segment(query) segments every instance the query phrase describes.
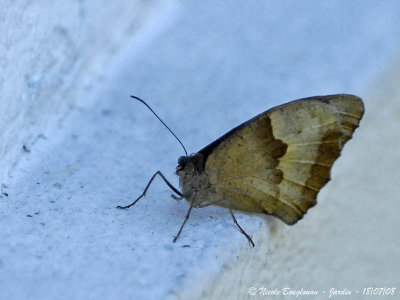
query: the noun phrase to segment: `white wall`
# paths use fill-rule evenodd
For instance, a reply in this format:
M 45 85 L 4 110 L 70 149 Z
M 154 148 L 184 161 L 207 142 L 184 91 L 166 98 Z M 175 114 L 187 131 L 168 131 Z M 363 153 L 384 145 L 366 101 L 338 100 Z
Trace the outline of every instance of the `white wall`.
M 28 150 L 37 139 L 46 135 L 79 99 L 87 99 L 90 92 L 95 86 L 100 84 L 110 62 L 115 54 L 141 27 L 150 14 L 158 9 L 161 0 L 141 1 L 102 1 L 98 0 L 82 1 L 31 1 L 25 0 L 0 4 L 0 156 L 0 183 L 6 183 L 9 171 L 22 155 L 24 144 Z
M 104 8 L 99 1 L 83 4 L 85 13 L 79 19 L 79 5 L 44 9 L 44 4 L 1 12 L 8 15 L 1 29 L 2 46 L 2 54 L 1 119 L 1 142 L 1 166 L 3 178 L 13 162 L 21 158 L 12 172 L 0 203 L 0 299 L 203 299 L 263 299 L 267 296 L 249 296 L 249 288 L 325 290 L 346 288 L 354 291 L 369 287 L 399 287 L 399 194 L 398 173 L 399 89 L 400 4 L 394 1 L 257 1 L 236 3 L 205 1 L 182 1 L 178 16 L 167 26 L 172 14 L 148 15 L 158 10 L 159 2 L 119 3 L 118 9 Z M 154 172 L 159 169 L 175 185 L 174 167 L 183 149 L 142 104 L 129 101 L 129 92 L 145 98 L 182 140 L 190 153 L 200 149 L 233 127 L 274 105 L 306 96 L 340 93 L 354 93 L 365 100 L 366 113 L 352 140 L 347 143 L 332 172 L 332 181 L 319 193 L 318 202 L 299 223 L 290 227 L 271 217 L 235 212 L 238 221 L 254 240 L 257 246 L 253 249 L 234 225 L 228 210 L 216 207 L 194 209 L 177 243 L 172 241 L 188 209 L 188 202 L 171 200 L 169 188 L 159 179 L 155 180 L 145 197 L 133 208 L 124 211 L 114 208 L 133 201 L 141 193 Z M 142 31 L 154 19 L 164 32 L 155 38 L 153 33 Z M 48 140 L 39 139 L 27 156 L 21 150 L 24 143 L 29 147 L 41 132 Z M 301 297 L 295 299 L 329 299 L 325 296 Z M 27 36 L 29 28 L 35 28 L 36 38 Z M 345 299 L 370 299 L 359 294 Z M 20 26 L 15 35 L 3 34 Z M 76 107 L 60 123 L 72 104 Z M 67 30 L 56 29 L 61 22 Z M 38 18 L 37 26 L 28 25 Z M 119 56 L 111 62 L 119 48 Z

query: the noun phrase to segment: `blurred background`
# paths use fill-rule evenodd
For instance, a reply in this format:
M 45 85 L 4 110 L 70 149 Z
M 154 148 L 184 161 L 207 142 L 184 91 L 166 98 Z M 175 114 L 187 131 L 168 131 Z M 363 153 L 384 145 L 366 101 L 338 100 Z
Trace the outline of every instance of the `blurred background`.
M 1 187 L 0 210 L 0 298 L 9 299 L 110 299 L 217 298 L 228 296 L 238 299 L 250 297 L 249 288 L 320 290 L 320 299 L 328 298 L 331 289 L 352 291 L 351 299 L 364 299 L 363 289 L 370 287 L 399 287 L 399 194 L 399 133 L 400 2 L 396 1 L 239 1 L 235 2 L 191 1 L 116 1 L 108 3 L 93 0 L 51 5 L 44 1 L 0 4 L 0 66 L 0 175 Z M 332 180 L 320 193 L 317 204 L 295 227 L 288 227 L 273 218 L 237 213 L 238 221 L 254 239 L 256 246 L 253 250 L 233 225 L 229 213 L 225 209 L 210 207 L 194 211 L 177 244 L 171 243 L 189 205 L 170 199 L 170 192 L 161 180 L 155 180 L 144 200 L 128 211 L 115 210 L 115 206 L 130 203 L 138 196 L 154 172 L 160 169 L 176 187 L 179 183 L 174 173 L 178 157 L 184 154 L 180 146 L 144 106 L 129 99 L 131 94 L 144 98 L 182 141 L 190 153 L 196 152 L 235 126 L 272 107 L 298 98 L 349 92 L 362 97 L 366 106 L 365 117 L 333 169 Z

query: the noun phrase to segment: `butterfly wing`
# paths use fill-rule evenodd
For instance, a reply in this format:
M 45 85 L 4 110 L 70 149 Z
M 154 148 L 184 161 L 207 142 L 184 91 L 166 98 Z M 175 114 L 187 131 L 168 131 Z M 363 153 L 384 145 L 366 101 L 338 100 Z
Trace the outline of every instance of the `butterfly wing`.
M 238 126 L 216 141 L 200 151 L 206 158 L 205 169 L 211 184 L 215 186 L 215 192 L 227 200 L 219 203 L 217 205 L 250 212 L 263 212 L 278 217 L 288 224 L 294 224 L 305 214 L 308 209 L 316 204 L 316 198 L 319 191 L 330 179 L 330 171 L 333 164 L 339 156 L 344 145 L 352 136 L 353 132 L 358 126 L 364 111 L 362 99 L 352 95 L 331 95 L 297 100 L 271 109 Z

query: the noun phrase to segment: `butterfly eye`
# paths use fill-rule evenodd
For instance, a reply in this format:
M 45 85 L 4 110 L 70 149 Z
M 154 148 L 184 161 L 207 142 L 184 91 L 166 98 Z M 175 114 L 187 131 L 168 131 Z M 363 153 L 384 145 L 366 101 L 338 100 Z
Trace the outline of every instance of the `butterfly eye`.
M 186 165 L 188 160 L 186 156 L 181 156 L 178 160 L 178 165 L 183 169 Z

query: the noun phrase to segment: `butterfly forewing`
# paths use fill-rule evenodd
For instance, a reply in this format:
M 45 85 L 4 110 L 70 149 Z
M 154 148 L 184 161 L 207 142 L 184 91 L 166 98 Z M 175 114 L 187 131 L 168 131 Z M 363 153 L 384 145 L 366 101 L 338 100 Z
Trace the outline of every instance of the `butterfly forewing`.
M 200 151 L 206 156 L 205 170 L 208 175 L 211 184 L 216 186 L 214 191 L 228 200 L 217 204 L 235 209 L 254 212 L 264 212 L 278 217 L 288 224 L 294 224 L 306 213 L 307 209 L 316 204 L 316 198 L 319 191 L 330 179 L 330 171 L 333 163 L 339 156 L 343 146 L 351 137 L 363 114 L 364 108 L 360 98 L 350 95 L 333 95 L 301 99 L 274 108 L 259 115 L 234 129 L 212 144 Z

